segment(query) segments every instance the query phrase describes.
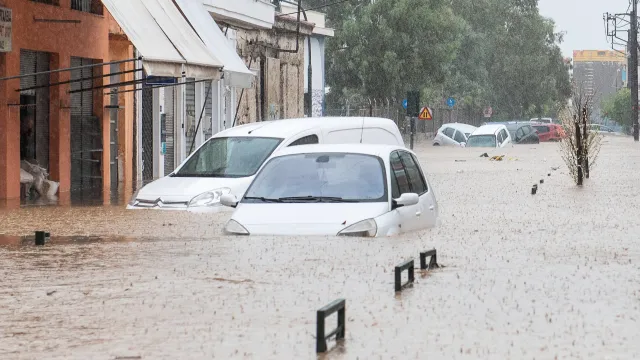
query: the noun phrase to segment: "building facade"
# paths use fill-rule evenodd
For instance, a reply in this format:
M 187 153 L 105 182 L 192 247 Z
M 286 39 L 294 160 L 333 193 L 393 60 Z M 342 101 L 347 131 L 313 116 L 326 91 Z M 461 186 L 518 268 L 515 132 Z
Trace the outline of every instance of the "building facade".
M 598 122 L 602 121 L 601 108 L 602 101 L 624 87 L 626 87 L 627 81 L 626 71 L 627 67 L 627 58 L 625 54 L 616 51 L 608 50 L 576 50 L 573 54 L 573 80 L 575 88 L 583 95 L 593 97 L 594 111 L 594 121 Z
M 304 54 L 304 69 L 305 115 L 310 116 L 317 117 L 325 115 L 326 80 L 325 75 L 325 47 L 327 38 L 334 37 L 334 30 L 326 27 L 326 15 L 317 11 L 310 10 L 304 12 L 305 20 L 313 24 L 314 27 L 311 35 L 306 38 L 305 43 L 306 48 Z M 292 14 L 297 12 L 297 3 L 285 1 L 280 2 L 282 13 Z M 309 95 L 311 98 L 311 111 L 308 108 Z M 310 88 L 309 86 L 309 79 L 310 73 L 312 79 Z
M 73 193 L 82 195 L 86 189 L 108 200 L 111 193 L 132 177 L 132 137 L 133 113 L 125 110 L 132 110 L 134 99 L 130 96 L 116 96 L 108 94 L 109 83 L 124 81 L 132 75 L 133 64 L 130 47 L 112 42 L 110 38 L 110 18 L 99 0 L 0 0 L 0 9 L 3 13 L 3 45 L 0 51 L 0 146 L 0 199 L 17 200 L 21 198 L 20 169 L 22 160 L 38 164 L 48 170 L 51 180 L 59 182 L 58 200 L 63 204 L 70 202 Z

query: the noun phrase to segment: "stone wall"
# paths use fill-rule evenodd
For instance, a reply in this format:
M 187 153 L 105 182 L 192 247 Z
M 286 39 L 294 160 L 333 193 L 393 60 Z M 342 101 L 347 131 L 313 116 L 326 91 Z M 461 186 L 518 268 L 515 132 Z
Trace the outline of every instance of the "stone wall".
M 297 39 L 296 19 L 285 16 L 278 16 L 273 29 L 269 30 L 259 30 L 237 29 L 236 33 L 237 49 L 238 53 L 252 71 L 258 73 L 252 89 L 237 90 L 236 99 L 240 102 L 236 124 L 243 124 L 257 121 L 304 117 L 304 57 L 305 39 L 312 31 L 314 25 L 303 22 L 300 27 L 300 35 L 297 52 L 288 52 L 280 50 L 295 50 Z

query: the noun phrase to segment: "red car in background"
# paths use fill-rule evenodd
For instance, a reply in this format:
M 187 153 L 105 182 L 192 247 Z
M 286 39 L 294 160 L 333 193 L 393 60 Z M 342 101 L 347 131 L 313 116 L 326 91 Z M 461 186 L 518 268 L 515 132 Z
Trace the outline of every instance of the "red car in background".
M 566 134 L 564 130 L 561 125 L 555 124 L 539 123 L 541 124 L 531 124 L 538 134 L 540 142 L 559 141 L 566 137 Z

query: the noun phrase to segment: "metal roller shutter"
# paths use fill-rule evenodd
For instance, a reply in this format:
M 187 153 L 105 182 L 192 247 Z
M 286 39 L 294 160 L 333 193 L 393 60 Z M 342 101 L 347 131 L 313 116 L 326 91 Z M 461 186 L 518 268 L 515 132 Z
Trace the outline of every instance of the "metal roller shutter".
M 209 139 L 213 135 L 212 124 L 212 92 L 211 87 L 212 83 L 208 81 L 209 82 L 205 82 L 205 87 L 204 89 L 206 98 L 205 101 L 205 111 L 201 126 L 203 131 L 205 141 Z
M 187 152 L 191 148 L 191 144 L 195 138 L 195 134 L 197 123 L 196 113 L 195 94 L 195 84 L 192 82 L 196 80 L 192 78 L 187 78 L 186 81 L 189 84 L 186 84 L 186 117 L 185 121 L 186 137 L 185 135 L 186 142 L 186 146 Z
M 175 132 L 175 87 L 169 87 L 165 89 L 165 114 L 166 118 L 165 123 L 166 139 L 165 143 L 166 151 L 164 160 L 165 174 L 171 173 L 175 168 L 174 136 Z

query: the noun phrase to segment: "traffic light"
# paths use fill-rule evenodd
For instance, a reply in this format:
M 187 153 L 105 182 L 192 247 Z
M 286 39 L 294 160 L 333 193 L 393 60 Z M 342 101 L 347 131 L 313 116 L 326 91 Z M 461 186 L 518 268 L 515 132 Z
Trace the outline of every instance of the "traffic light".
M 417 117 L 419 116 L 420 108 L 420 92 L 418 91 L 409 91 L 407 95 L 407 116 L 412 117 Z

